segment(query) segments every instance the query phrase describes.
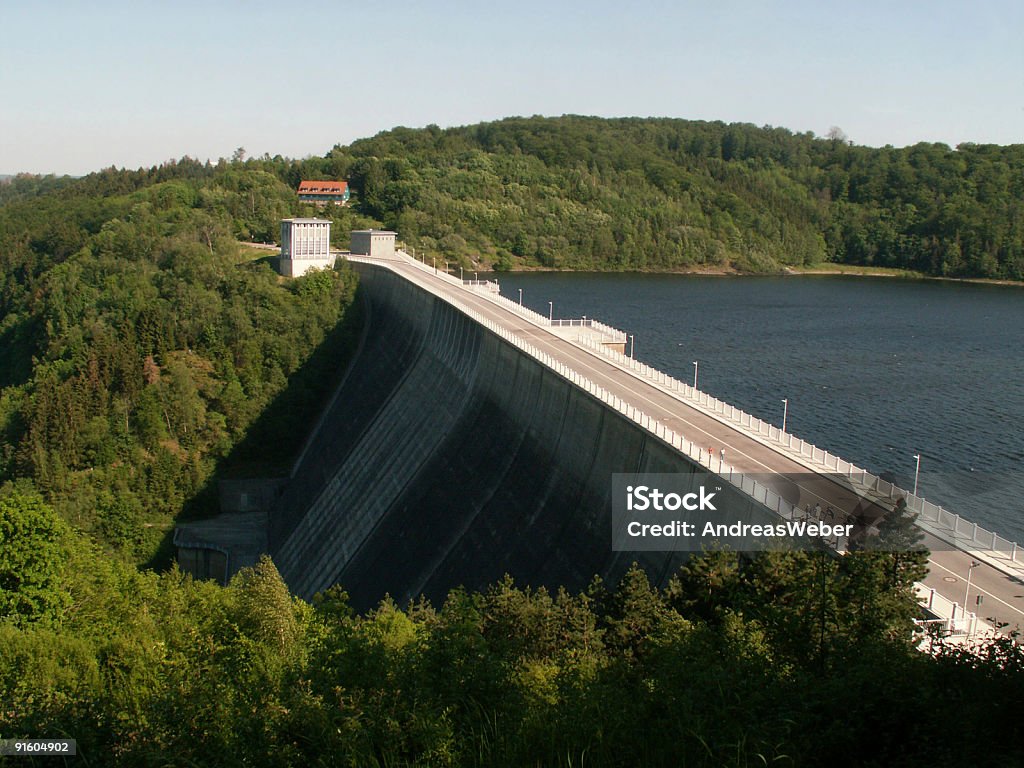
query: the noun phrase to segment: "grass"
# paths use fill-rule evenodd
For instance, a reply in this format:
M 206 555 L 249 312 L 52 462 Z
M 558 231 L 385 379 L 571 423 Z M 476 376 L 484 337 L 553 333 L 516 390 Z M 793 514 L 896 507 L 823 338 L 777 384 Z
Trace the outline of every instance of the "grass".
M 930 277 L 924 273 L 907 269 L 822 262 L 817 264 L 801 266 L 790 266 L 786 268 L 790 271 L 803 274 L 833 274 L 867 276 L 894 277 L 920 279 Z

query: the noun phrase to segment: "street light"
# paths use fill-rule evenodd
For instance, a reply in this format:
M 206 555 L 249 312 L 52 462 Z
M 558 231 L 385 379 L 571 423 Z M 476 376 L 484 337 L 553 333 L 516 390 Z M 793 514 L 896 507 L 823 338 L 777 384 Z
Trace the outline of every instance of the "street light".
M 788 398 L 784 398 L 780 401 L 784 404 L 784 412 L 782 426 L 782 432 L 785 433 L 786 431 L 786 427 L 788 411 Z
M 965 594 L 963 609 L 963 614 L 966 619 L 967 608 L 967 604 L 971 582 L 972 570 L 982 564 L 979 561 L 973 560 L 968 570 L 967 584 Z
M 693 361 L 694 369 L 694 382 L 693 387 L 696 391 L 697 388 L 698 376 L 698 361 Z
M 524 289 L 520 288 L 518 289 L 519 295 L 519 305 L 522 306 L 523 300 L 523 290 Z
M 553 324 L 553 301 L 549 301 L 549 324 Z
M 462 266 L 460 264 L 460 281 L 464 282 L 464 271 Z
M 920 467 L 921 457 L 918 453 L 913 456 L 916 460 L 916 465 L 914 485 L 913 495 L 917 497 L 918 489 L 918 483 Z
M 634 335 L 630 333 L 629 339 L 630 337 L 630 358 L 633 359 L 634 355 Z
M 436 263 L 436 257 L 432 257 L 432 263 L 435 274 L 437 274 Z

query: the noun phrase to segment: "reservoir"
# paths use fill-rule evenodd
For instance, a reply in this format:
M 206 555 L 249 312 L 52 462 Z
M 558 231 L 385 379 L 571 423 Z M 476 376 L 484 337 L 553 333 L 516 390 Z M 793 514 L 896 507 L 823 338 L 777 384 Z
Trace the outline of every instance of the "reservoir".
M 1016 287 L 861 277 L 829 276 L 776 277 L 553 273 L 514 273 L 497 276 L 503 295 L 517 302 L 522 288 L 524 304 L 546 316 L 552 300 L 554 318 L 593 317 L 633 335 L 636 358 L 691 384 L 697 360 L 698 388 L 780 427 L 787 399 L 787 430 L 874 473 L 892 475 L 901 487 L 912 490 L 920 455 L 919 495 L 1024 545 L 1024 289 Z

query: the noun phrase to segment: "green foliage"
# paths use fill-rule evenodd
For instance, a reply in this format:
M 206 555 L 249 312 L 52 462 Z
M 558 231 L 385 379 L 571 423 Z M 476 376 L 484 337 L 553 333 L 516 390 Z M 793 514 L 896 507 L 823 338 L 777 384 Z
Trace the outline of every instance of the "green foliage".
M 153 556 L 162 530 L 211 482 L 214 471 L 251 471 L 254 450 L 242 447 L 251 432 L 276 449 L 276 465 L 285 465 L 304 435 L 292 425 L 310 420 L 334 381 L 354 338 L 352 325 L 341 322 L 355 292 L 355 275 L 348 270 L 328 271 L 283 284 L 265 260 L 251 261 L 236 238 L 273 239 L 282 216 L 293 213 L 294 193 L 277 175 L 282 165 L 202 165 L 188 159 L 144 171 L 105 171 L 80 179 L 28 188 L 21 180 L 0 210 L 0 481 L 28 477 L 63 518 L 132 560 L 143 563 Z M 278 398 L 285 398 L 280 414 L 259 418 Z M 281 471 L 264 461 L 256 471 Z M 323 343 L 331 349 L 313 356 Z
M 977 748 L 973 739 L 948 739 L 961 726 L 986 743 L 987 760 L 1010 765 L 1023 759 L 1015 710 L 992 702 L 1016 701 L 1024 692 L 1024 653 L 1010 641 L 997 640 L 975 652 L 940 645 L 932 656 L 916 650 L 884 620 L 853 625 L 845 615 L 897 603 L 903 615 L 913 614 L 914 600 L 891 590 L 885 579 L 860 579 L 837 561 L 823 572 L 819 556 L 766 555 L 742 562 L 721 553 L 691 561 L 665 591 L 652 587 L 640 569 L 632 568 L 614 589 L 597 583 L 582 595 L 517 587 L 508 577 L 479 594 L 455 589 L 439 610 L 419 602 L 403 610 L 387 599 L 363 617 L 353 614 L 342 591 L 332 589 L 309 606 L 293 600 L 267 558 L 223 587 L 193 581 L 174 570 L 161 575 L 136 571 L 88 546 L 76 545 L 63 583 L 75 601 L 60 627 L 0 623 L 0 731 L 8 735 L 72 735 L 91 765 L 416 765 L 443 766 L 542 765 L 917 765 L 968 761 Z M 821 605 L 827 606 L 824 659 L 818 654 Z M 847 558 L 870 571 L 876 552 Z
M 18 626 L 34 623 L 53 623 L 58 621 L 70 602 L 68 593 L 64 586 L 63 572 L 68 558 L 68 541 L 70 533 L 64 523 L 42 499 L 39 495 L 25 488 L 12 488 L 0 492 L 0 622 L 9 621 Z
M 861 147 L 772 127 L 665 119 L 604 119 L 564 115 L 560 118 L 515 118 L 446 130 L 401 128 L 336 148 L 324 160 L 307 162 L 325 172 L 331 163 L 347 169 L 361 209 L 428 253 L 505 270 L 517 266 L 611 270 L 669 270 L 708 267 L 763 271 L 827 261 L 903 268 L 935 275 L 1024 278 L 1023 178 L 1024 145 L 997 146 L 921 144 L 903 149 Z
M 275 444 L 279 467 L 303 435 L 291 425 L 307 421 L 344 361 L 344 355 L 312 355 L 323 343 L 342 349 L 354 345 L 352 302 L 355 278 L 347 271 L 325 271 L 283 285 L 264 260 L 247 260 L 237 240 L 274 240 L 281 216 L 317 214 L 333 218 L 335 245 L 346 246 L 349 229 L 387 224 L 422 252 L 472 269 L 528 267 L 651 270 L 731 267 L 759 271 L 826 260 L 897 267 L 950 276 L 1024 277 L 1022 147 L 918 145 L 904 149 L 871 149 L 774 128 L 661 119 L 519 118 L 453 129 L 396 129 L 304 161 L 238 156 L 215 165 L 186 158 L 140 171 L 107 169 L 81 179 L 18 178 L 0 187 L 0 481 L 28 476 L 63 517 L 133 557 L 144 559 L 152 548 L 130 526 L 164 526 L 208 484 L 217 465 L 229 471 L 275 471 L 263 447 Z M 350 178 L 355 204 L 318 210 L 296 202 L 294 189 L 302 178 Z M 131 515 L 98 501 L 103 491 L 130 496 Z

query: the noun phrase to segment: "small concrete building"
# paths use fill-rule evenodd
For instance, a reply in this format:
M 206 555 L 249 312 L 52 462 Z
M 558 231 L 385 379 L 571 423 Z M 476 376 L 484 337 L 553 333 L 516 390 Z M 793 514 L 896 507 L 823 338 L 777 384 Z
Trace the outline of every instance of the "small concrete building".
M 395 249 L 396 233 L 391 231 L 369 229 L 371 230 L 357 230 L 351 232 L 351 254 L 379 258 L 395 258 Z
M 282 220 L 280 237 L 281 251 L 279 262 L 279 273 L 288 277 L 297 277 L 303 275 L 312 268 L 331 268 L 334 264 L 334 257 L 330 252 L 330 220 L 294 218 Z

